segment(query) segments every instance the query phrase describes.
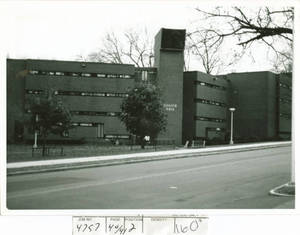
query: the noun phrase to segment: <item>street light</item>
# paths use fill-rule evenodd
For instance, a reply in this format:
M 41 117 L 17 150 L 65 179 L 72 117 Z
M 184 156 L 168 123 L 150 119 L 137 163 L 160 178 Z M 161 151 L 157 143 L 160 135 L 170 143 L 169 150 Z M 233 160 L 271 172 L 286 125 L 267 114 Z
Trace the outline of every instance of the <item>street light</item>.
M 35 127 L 35 131 L 34 138 L 35 136 L 34 141 L 34 143 L 33 148 L 37 148 L 38 147 L 37 144 L 37 140 L 38 132 L 37 127 Z M 35 120 L 37 126 L 38 118 L 38 114 L 36 114 L 36 119 Z
M 230 136 L 230 140 L 229 144 L 233 145 L 231 144 L 235 143 L 233 141 L 233 114 L 236 109 L 234 107 L 230 107 L 232 108 L 229 108 L 229 110 L 231 113 L 231 125 Z

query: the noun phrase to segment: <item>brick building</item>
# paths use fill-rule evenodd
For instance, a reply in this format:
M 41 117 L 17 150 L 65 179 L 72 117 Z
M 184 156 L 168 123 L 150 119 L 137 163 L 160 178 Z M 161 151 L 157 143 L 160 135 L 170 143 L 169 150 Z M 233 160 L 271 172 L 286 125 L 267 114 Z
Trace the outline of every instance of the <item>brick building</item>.
M 142 81 L 153 82 L 161 88 L 163 96 L 164 107 L 167 114 L 167 125 L 166 132 L 161 134 L 160 138 L 173 139 L 178 144 L 183 144 L 186 140 L 201 139 L 218 139 L 225 140 L 228 136 L 230 129 L 230 118 L 229 107 L 235 107 L 234 120 L 234 137 L 240 139 L 255 138 L 260 141 L 278 137 L 291 138 L 291 74 L 276 74 L 269 72 L 237 73 L 219 76 L 213 76 L 195 71 L 183 72 L 184 60 L 183 56 L 185 39 L 185 30 L 161 29 L 155 38 L 154 55 L 154 68 L 138 68 L 128 64 L 112 64 L 85 62 L 44 60 L 23 60 L 7 59 L 7 140 L 13 142 L 19 139 L 30 140 L 33 136 L 24 125 L 22 119 L 30 112 L 26 101 L 28 97 L 51 91 L 55 95 L 60 97 L 63 102 L 73 114 L 72 121 L 74 128 L 63 136 L 51 136 L 57 139 L 82 139 L 91 140 L 116 138 L 121 139 L 129 139 L 130 135 L 119 119 L 120 107 L 123 98 L 127 96 L 127 89 Z

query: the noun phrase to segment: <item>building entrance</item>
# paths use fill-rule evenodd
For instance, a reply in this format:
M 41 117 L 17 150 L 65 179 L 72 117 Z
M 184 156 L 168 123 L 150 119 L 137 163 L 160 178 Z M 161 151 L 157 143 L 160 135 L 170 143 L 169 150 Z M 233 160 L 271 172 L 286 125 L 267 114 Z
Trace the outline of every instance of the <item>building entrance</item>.
M 99 123 L 98 125 L 97 123 L 97 138 L 103 138 L 104 136 L 104 124 L 103 123 Z

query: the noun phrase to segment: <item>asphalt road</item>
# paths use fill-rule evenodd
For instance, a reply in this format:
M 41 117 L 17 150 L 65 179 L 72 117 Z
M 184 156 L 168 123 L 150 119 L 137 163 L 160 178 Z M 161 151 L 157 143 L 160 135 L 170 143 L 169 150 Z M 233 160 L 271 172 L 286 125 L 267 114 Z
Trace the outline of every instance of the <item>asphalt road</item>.
M 289 197 L 279 197 L 267 195 L 270 189 L 290 181 L 291 155 L 291 147 L 282 147 L 269 149 L 195 157 L 112 166 L 25 175 L 7 177 L 7 209 L 136 209 L 221 209 L 232 208 L 247 209 L 254 208 L 258 209 L 273 208 L 294 198 Z

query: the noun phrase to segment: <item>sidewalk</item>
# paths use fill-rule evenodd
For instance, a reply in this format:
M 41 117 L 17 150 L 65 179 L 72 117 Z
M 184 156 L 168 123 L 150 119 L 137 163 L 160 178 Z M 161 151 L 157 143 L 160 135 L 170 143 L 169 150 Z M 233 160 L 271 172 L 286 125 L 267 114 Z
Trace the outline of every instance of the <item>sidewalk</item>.
M 288 146 L 292 145 L 290 141 L 286 141 L 282 142 L 273 142 L 249 144 L 232 145 L 224 146 L 190 149 L 183 149 L 163 151 L 140 153 L 126 154 L 107 156 L 101 156 L 77 158 L 52 160 L 30 161 L 25 162 L 7 163 L 7 175 L 13 175 L 34 173 L 43 172 L 63 170 L 83 168 L 100 166 L 104 166 L 142 162 L 158 160 L 163 160 L 198 156 L 202 156 L 221 153 L 236 152 L 277 147 Z

